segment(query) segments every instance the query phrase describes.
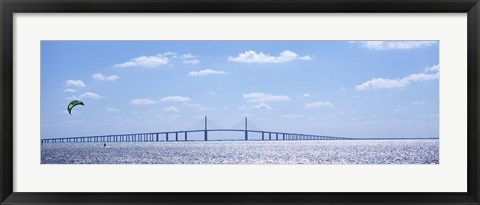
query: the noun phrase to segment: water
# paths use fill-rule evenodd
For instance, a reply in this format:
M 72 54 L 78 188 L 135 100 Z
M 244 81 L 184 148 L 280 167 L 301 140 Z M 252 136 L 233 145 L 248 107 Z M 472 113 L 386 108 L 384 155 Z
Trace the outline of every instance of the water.
M 213 141 L 167 142 L 107 143 L 107 147 L 103 147 L 103 143 L 47 143 L 42 146 L 41 153 L 41 164 L 48 164 L 439 164 L 439 140 L 363 140 L 339 141 Z

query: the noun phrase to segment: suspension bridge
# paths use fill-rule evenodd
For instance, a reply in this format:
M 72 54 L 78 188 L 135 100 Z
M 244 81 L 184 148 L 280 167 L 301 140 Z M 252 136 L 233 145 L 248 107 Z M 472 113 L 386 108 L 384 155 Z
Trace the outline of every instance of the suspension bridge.
M 208 128 L 208 121 L 206 115 L 203 121 L 204 125 L 204 129 L 197 129 L 174 131 L 168 131 L 144 133 L 126 134 L 103 135 L 99 136 L 65 137 L 67 138 L 51 138 L 41 139 L 41 143 L 77 143 L 100 142 L 157 142 L 180 141 L 200 141 L 197 139 L 193 139 L 189 136 L 193 134 L 199 134 L 204 135 L 202 141 L 213 141 L 208 135 L 217 132 L 234 132 L 241 133 L 244 141 L 261 140 L 261 141 L 298 140 L 369 140 L 373 139 L 377 140 L 386 139 L 401 139 L 399 138 L 355 138 L 339 137 L 297 133 L 284 132 L 268 131 L 257 129 L 249 129 L 249 120 L 245 117 L 244 122 L 244 128 L 240 129 Z M 255 138 L 249 137 L 253 134 L 260 135 L 261 137 Z M 228 141 L 233 141 L 234 139 L 225 138 L 219 140 Z M 407 138 L 409 139 L 429 139 L 431 138 Z M 408 139 L 406 138 L 400 138 L 403 139 Z

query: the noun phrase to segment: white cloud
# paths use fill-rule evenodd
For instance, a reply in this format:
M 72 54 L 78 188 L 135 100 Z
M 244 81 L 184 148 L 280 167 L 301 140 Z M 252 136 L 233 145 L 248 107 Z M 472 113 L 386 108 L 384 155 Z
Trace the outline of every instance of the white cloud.
M 162 110 L 169 112 L 179 112 L 181 111 L 174 106 L 170 106 L 165 108 Z
M 111 112 L 118 112 L 119 110 L 119 109 L 112 107 L 106 107 L 106 111 Z
M 92 77 L 94 80 L 101 81 L 115 81 L 119 79 L 119 76 L 115 75 L 107 76 L 105 76 L 99 73 L 95 73 L 97 74 L 93 74 Z
M 87 98 L 94 99 L 98 99 L 105 98 L 96 93 L 90 92 L 86 92 L 78 96 L 73 96 L 73 95 L 71 96 L 66 98 L 66 99 L 71 100 L 85 99 Z
M 160 99 L 160 102 L 186 102 L 192 100 L 188 97 L 180 96 L 166 96 L 168 97 L 164 97 Z
M 391 79 L 377 78 L 373 78 L 373 79 L 366 82 L 360 85 L 355 86 L 356 90 L 379 89 L 400 88 L 402 88 L 406 86 L 410 83 L 407 81 L 403 81 L 400 79 Z
M 437 43 L 437 41 L 358 41 L 364 48 L 372 50 L 384 50 L 401 49 L 406 50 L 425 47 L 430 46 Z
M 426 67 L 424 70 L 424 72 L 439 72 L 440 66 L 439 68 L 439 64 L 435 64 L 437 65 L 434 65 L 430 67 Z
M 80 99 L 76 96 L 73 96 L 73 95 L 69 97 L 66 97 L 67 100 L 76 100 Z
M 91 92 L 87 92 L 82 94 L 78 97 L 82 99 L 88 98 L 95 99 L 99 99 L 104 98 L 98 94 Z
M 172 58 L 177 58 L 177 53 L 175 52 L 166 52 L 162 55 L 167 56 L 172 56 Z
M 412 74 L 403 78 L 399 79 L 399 78 L 395 79 L 375 78 L 364 83 L 356 86 L 356 90 L 380 89 L 402 88 L 408 86 L 411 82 L 426 81 L 434 80 L 439 78 L 439 72 L 431 74 L 424 73 Z
M 184 103 L 185 106 L 192 108 L 197 109 L 201 111 L 209 111 L 216 110 L 216 108 L 210 108 L 206 107 L 201 104 L 197 103 Z
M 256 93 L 243 94 L 242 97 L 246 99 L 250 102 L 263 102 L 280 101 L 287 101 L 291 99 L 288 96 L 276 95 L 254 92 Z
M 309 61 L 314 60 L 309 56 L 308 55 L 306 56 L 300 57 L 297 59 L 305 61 Z
M 69 80 L 65 81 L 66 86 L 82 87 L 85 87 L 86 86 L 84 82 L 80 80 Z
M 272 109 L 268 104 L 264 103 L 262 103 L 255 105 L 251 106 L 252 109 L 266 109 L 270 110 Z
M 310 94 L 309 93 L 305 93 L 301 95 L 298 96 L 301 97 L 310 97 Z
M 123 63 L 115 64 L 114 67 L 139 67 L 154 68 L 165 65 L 169 64 L 170 60 L 169 61 L 169 56 L 175 56 L 176 54 L 172 52 L 166 52 L 166 53 L 154 55 L 152 56 L 145 56 L 145 55 L 135 58 L 131 59 L 128 61 Z
M 130 104 L 135 105 L 148 105 L 155 104 L 155 101 L 152 100 L 147 98 L 142 99 L 138 98 L 134 99 L 133 98 L 130 102 Z
M 240 110 L 245 110 L 260 109 L 265 109 L 270 110 L 272 109 L 268 104 L 264 103 L 260 103 L 260 104 L 249 106 L 241 106 L 237 108 Z
M 217 74 L 228 74 L 228 72 L 215 70 L 209 69 L 204 69 L 206 70 L 195 71 L 189 72 L 188 75 L 191 76 L 205 76 Z
M 213 111 L 217 109 L 213 107 L 211 107 L 211 108 L 203 106 L 198 109 L 201 111 Z
M 191 64 L 192 65 L 198 64 L 200 61 L 196 57 L 191 54 L 183 54 L 178 57 L 176 52 L 166 52 L 155 55 L 149 56 L 144 55 L 139 57 L 133 58 L 126 62 L 115 64 L 114 67 L 139 67 L 154 68 L 162 66 L 167 65 L 173 66 L 173 63 Z
M 422 105 L 426 103 L 423 101 L 414 101 L 410 103 L 413 103 L 411 104 L 418 105 Z
M 434 80 L 439 78 L 439 73 L 430 74 L 420 73 L 418 74 L 412 74 L 402 79 L 404 81 L 412 82 L 421 81 L 427 81 Z
M 216 92 L 212 91 L 209 91 L 205 93 L 208 95 L 216 95 Z
M 262 52 L 258 53 L 254 51 L 250 50 L 249 50 L 239 54 L 235 57 L 229 56 L 228 59 L 230 61 L 244 63 L 284 63 L 296 60 L 300 60 L 309 61 L 313 59 L 309 56 L 304 56 L 300 57 L 294 52 L 287 50 L 282 51 L 279 55 L 280 56 L 271 56 L 270 54 L 266 54 Z
M 68 88 L 69 89 L 66 89 L 62 92 L 67 93 L 67 92 L 70 93 L 77 92 L 77 90 Z
M 183 61 L 182 64 L 190 64 L 194 65 L 199 63 L 200 61 L 194 56 L 190 54 L 184 54 L 180 57 Z
M 305 104 L 304 108 L 309 109 L 313 109 L 327 107 L 332 108 L 334 107 L 330 102 L 326 101 L 322 102 L 314 102 Z

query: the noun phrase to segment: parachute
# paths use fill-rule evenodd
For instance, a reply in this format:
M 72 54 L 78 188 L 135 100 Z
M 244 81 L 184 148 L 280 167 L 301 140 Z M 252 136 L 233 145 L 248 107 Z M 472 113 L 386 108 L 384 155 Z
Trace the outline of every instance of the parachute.
M 71 115 L 71 111 L 73 108 L 74 107 L 77 105 L 83 105 L 84 107 L 84 103 L 82 101 L 76 100 L 72 100 L 74 101 L 71 101 L 68 105 L 67 109 L 70 115 Z

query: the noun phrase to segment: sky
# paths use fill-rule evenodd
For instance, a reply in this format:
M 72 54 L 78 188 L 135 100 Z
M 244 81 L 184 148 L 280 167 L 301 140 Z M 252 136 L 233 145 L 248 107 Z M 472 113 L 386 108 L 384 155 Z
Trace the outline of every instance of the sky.
M 439 138 L 439 41 L 433 41 L 41 41 L 41 138 L 51 138 L 203 129 L 203 117 L 208 116 L 209 128 L 243 128 L 244 117 L 248 117 L 249 129 L 345 137 Z M 83 101 L 86 106 L 74 106 L 71 116 L 67 111 L 67 104 L 74 99 Z

